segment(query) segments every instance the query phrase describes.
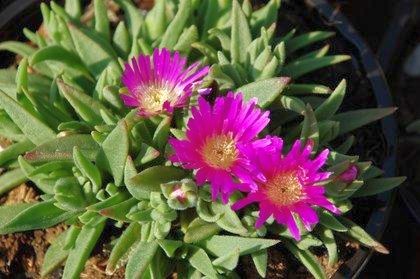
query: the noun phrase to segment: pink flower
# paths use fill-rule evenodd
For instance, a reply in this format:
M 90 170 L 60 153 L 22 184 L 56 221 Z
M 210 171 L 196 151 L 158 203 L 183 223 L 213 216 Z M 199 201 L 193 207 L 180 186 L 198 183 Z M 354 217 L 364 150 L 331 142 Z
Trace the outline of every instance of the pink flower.
M 170 159 L 174 162 L 180 162 L 185 169 L 196 170 L 196 180 L 199 185 L 210 182 L 213 200 L 221 194 L 222 200 L 226 203 L 232 192 L 238 189 L 249 191 L 256 188 L 255 180 L 261 178 L 246 155 L 253 145 L 264 145 L 264 140 L 255 141 L 257 135 L 265 128 L 269 121 L 269 112 L 262 112 L 256 105 L 256 100 L 245 103 L 241 93 L 235 94 L 231 92 L 225 97 L 218 97 L 213 107 L 201 96 L 198 101 L 198 107 L 192 107 L 192 116 L 187 123 L 186 140 L 170 139 L 170 143 L 174 150 L 174 154 Z
M 132 59 L 131 65 L 127 63 L 121 80 L 128 89 L 128 94 L 120 95 L 126 106 L 133 107 L 138 107 L 140 115 L 146 116 L 150 116 L 166 112 L 171 113 L 174 108 L 183 107 L 187 104 L 188 100 L 191 95 L 195 85 L 208 73 L 208 67 L 199 68 L 199 63 L 195 63 L 185 69 L 187 60 L 176 51 L 171 57 L 171 53 L 166 49 L 155 49 L 152 56 L 144 55 Z
M 350 165 L 349 168 L 339 175 L 338 179 L 345 183 L 351 183 L 357 178 L 358 174 L 358 170 L 356 166 L 354 165 Z
M 233 210 L 238 210 L 252 203 L 259 203 L 259 216 L 256 222 L 256 227 L 260 228 L 271 215 L 278 223 L 286 226 L 296 240 L 300 240 L 300 232 L 296 222 L 295 217 L 299 217 L 306 229 L 311 230 L 314 224 L 318 223 L 318 217 L 313 206 L 319 206 L 338 214 L 339 210 L 324 196 L 325 188 L 316 184 L 327 179 L 332 174 L 320 170 L 325 163 L 329 152 L 327 149 L 323 151 L 313 160 L 309 159 L 312 151 L 312 142 L 302 147 L 302 143 L 298 139 L 294 144 L 288 154 L 284 156 L 281 153 L 283 143 L 280 138 L 271 138 L 273 144 L 267 152 L 266 148 L 255 149 L 254 154 L 249 157 L 265 177 L 265 181 L 258 183 L 258 190 L 251 192 L 244 198 L 236 202 L 233 206 Z

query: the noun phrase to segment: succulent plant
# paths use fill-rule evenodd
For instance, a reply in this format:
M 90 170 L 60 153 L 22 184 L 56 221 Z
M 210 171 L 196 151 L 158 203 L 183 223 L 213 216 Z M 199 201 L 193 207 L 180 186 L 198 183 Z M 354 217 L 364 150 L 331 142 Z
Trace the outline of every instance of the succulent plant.
M 16 69 L 0 69 L 0 135 L 13 143 L 0 152 L 0 163 L 4 171 L 0 178 L 1 195 L 23 182 L 32 182 L 42 193 L 38 202 L 0 206 L 0 234 L 47 228 L 64 222 L 69 226 L 48 249 L 41 272 L 44 277 L 64 264 L 63 278 L 78 278 L 106 226 L 116 226 L 122 232 L 117 240 L 109 243 L 112 247 L 106 270 L 109 275 L 125 264 L 126 278 L 163 278 L 175 271 L 179 278 L 240 278 L 235 270 L 241 256 L 250 255 L 260 276 L 266 276 L 267 248 L 283 244 L 317 278 L 325 278 L 325 273 L 311 252 L 310 247 L 323 246 L 328 250 L 330 266 L 338 262 L 336 236 L 346 236 L 380 252 L 387 252 L 385 248 L 344 215 L 352 208 L 351 198 L 376 194 L 398 186 L 405 178 L 383 178 L 381 170 L 368 162 L 360 162 L 358 156 L 347 155 L 354 141 L 351 131 L 390 114 L 395 108 L 376 108 L 339 112 L 346 90 L 346 82 L 342 81 L 333 91 L 325 85 L 298 83 L 302 75 L 350 59 L 344 55 L 327 56 L 328 46 L 297 56 L 296 52 L 334 35 L 329 32 L 319 31 L 296 35 L 295 29 L 280 37 L 275 33 L 280 0 L 272 0 L 256 11 L 247 0 L 240 5 L 238 1 L 157 0 L 151 11 L 141 11 L 128 0 L 114 0 L 124 12 L 124 19 L 112 25 L 108 19 L 107 1 L 93 0 L 94 17 L 83 16 L 80 1 L 68 0 L 63 8 L 54 2 L 41 4 L 43 19 L 42 32 L 23 31 L 31 44 L 11 41 L 0 43 L 0 50 L 12 51 L 22 57 Z M 258 152 L 277 152 L 279 157 L 270 161 L 281 165 L 288 157 L 290 167 L 296 168 L 302 164 L 313 169 L 312 178 L 304 173 L 298 179 L 285 169 L 271 181 L 265 171 L 261 171 L 262 178 L 254 180 L 254 163 L 261 159 Z M 293 204 L 297 193 L 302 201 L 303 182 L 312 183 L 310 204 L 300 209 L 298 219 L 296 207 L 282 213 L 263 210 L 261 197 L 250 200 L 261 187 L 267 187 L 267 199 L 285 205 Z M 183 153 L 191 142 L 207 131 L 209 136 L 201 141 L 206 145 L 199 154 L 203 164 L 199 165 L 191 155 L 201 147 L 191 148 L 191 153 Z M 321 102 L 310 105 L 302 96 L 321 95 Z M 229 125 L 234 131 L 213 139 L 211 131 L 225 131 Z M 230 168 L 239 156 L 246 162 L 234 171 Z M 291 152 L 283 156 L 277 136 L 282 136 L 281 145 Z M 245 205 L 259 200 L 261 208 Z M 254 152 L 254 144 L 266 149 Z M 236 139 L 243 138 L 241 150 Z M 237 123 L 241 117 L 249 122 Z M 268 110 L 274 115 L 269 121 Z M 217 112 L 218 105 L 226 109 Z

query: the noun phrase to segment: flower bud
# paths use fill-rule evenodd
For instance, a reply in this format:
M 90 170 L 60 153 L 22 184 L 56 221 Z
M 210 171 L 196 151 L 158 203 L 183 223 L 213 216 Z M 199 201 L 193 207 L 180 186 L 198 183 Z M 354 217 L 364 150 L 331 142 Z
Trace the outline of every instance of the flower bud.
M 358 170 L 356 166 L 354 165 L 350 165 L 344 172 L 339 175 L 338 179 L 345 183 L 351 183 L 357 178 L 358 174 Z
M 190 179 L 182 179 L 184 180 L 166 183 L 161 185 L 162 191 L 164 195 L 168 201 L 168 205 L 172 208 L 178 210 L 183 210 L 187 208 L 195 207 L 197 202 L 197 187 L 194 181 Z

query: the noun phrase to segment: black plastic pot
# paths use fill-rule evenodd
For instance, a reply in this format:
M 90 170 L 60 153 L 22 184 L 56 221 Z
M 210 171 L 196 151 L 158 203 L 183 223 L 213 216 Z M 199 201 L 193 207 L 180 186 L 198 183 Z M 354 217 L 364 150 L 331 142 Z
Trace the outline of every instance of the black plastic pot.
M 370 82 L 375 96 L 378 107 L 388 107 L 393 105 L 392 99 L 385 76 L 380 65 L 372 51 L 345 16 L 333 7 L 325 0 L 305 0 L 307 4 L 317 10 L 320 16 L 326 20 L 327 24 L 335 28 L 341 37 L 354 46 L 354 54 L 359 58 L 366 75 Z M 394 116 L 389 116 L 381 120 L 382 129 L 387 145 L 385 152 L 387 153 L 383 163 L 383 168 L 385 172 L 385 176 L 395 176 L 396 166 L 397 123 Z M 392 192 L 387 192 L 377 196 L 383 202 L 385 206 L 373 212 L 367 225 L 366 230 L 373 236 L 380 239 L 386 227 L 393 201 Z M 340 268 L 333 277 L 334 279 L 345 278 L 356 278 L 366 265 L 374 251 L 359 249 L 353 257 L 344 264 Z
M 318 21 L 323 22 L 325 29 L 335 30 L 337 34 L 338 39 L 343 40 L 351 47 L 351 51 L 354 58 L 353 65 L 363 74 L 365 78 L 370 84 L 376 103 L 378 107 L 389 107 L 393 105 L 387 82 L 380 66 L 371 50 L 343 14 L 333 8 L 329 3 L 324 0 L 301 0 L 305 5 L 309 9 L 318 17 Z M 40 2 L 39 0 L 16 0 L 4 9 L 0 14 L 0 40 L 22 39 L 21 31 L 23 27 L 33 27 L 34 30 L 41 22 L 41 18 L 38 7 Z M 394 116 L 389 116 L 381 121 L 381 131 L 386 144 L 384 150 L 383 168 L 385 172 L 385 176 L 394 176 L 396 167 L 396 151 L 397 129 L 396 122 Z M 367 223 L 366 230 L 377 239 L 380 239 L 383 232 L 387 224 L 389 212 L 392 205 L 392 194 L 388 192 L 377 196 L 383 205 L 378 209 L 374 210 Z M 356 252 L 354 256 L 344 264 L 340 268 L 333 277 L 334 279 L 345 278 L 355 278 L 363 269 L 374 251 L 361 249 Z M 8 66 L 13 60 L 13 55 L 3 53 L 0 53 L 0 67 Z M 290 3 L 296 0 L 289 0 Z

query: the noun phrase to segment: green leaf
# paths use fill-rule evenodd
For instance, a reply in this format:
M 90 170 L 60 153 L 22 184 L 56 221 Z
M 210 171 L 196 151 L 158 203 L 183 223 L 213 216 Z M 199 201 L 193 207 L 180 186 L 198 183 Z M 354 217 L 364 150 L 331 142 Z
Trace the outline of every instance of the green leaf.
M 291 53 L 316 42 L 324 40 L 330 37 L 335 35 L 335 33 L 333 32 L 319 31 L 315 31 L 313 32 L 306 33 L 289 40 L 286 45 L 288 53 Z
M 0 179 L 0 196 L 9 191 L 15 187 L 18 186 L 27 181 L 27 178 L 24 172 L 19 168 L 11 170 L 10 170 L 5 173 L 1 174 Z
M 164 251 L 167 256 L 171 258 L 174 257 L 176 250 L 184 245 L 185 244 L 181 241 L 173 240 L 162 239 L 164 240 L 157 240 L 157 241 L 159 245 Z
M 233 0 L 232 15 L 231 40 L 231 44 L 230 49 L 232 62 L 235 63 L 246 62 L 246 51 L 248 46 L 251 42 L 252 38 L 247 19 L 242 9 L 237 0 Z
M 191 0 L 180 0 L 179 7 L 178 11 L 163 35 L 160 45 L 161 48 L 166 47 L 172 49 L 176 44 L 190 16 L 191 12 Z
M 329 229 L 320 227 L 318 228 L 319 232 L 318 234 L 321 240 L 327 249 L 328 253 L 328 266 L 332 267 L 333 266 L 338 262 L 338 250 L 336 242 L 334 236 L 333 232 Z
M 333 65 L 351 59 L 351 57 L 346 55 L 337 55 L 333 56 L 326 56 L 318 58 L 313 58 L 302 60 L 292 62 L 288 64 L 281 70 L 280 74 L 284 76 L 288 76 L 297 79 L 303 75 L 321 68 Z
M 211 205 L 212 210 L 217 214 L 220 214 L 221 218 L 216 221 L 217 225 L 221 227 L 223 229 L 229 232 L 236 234 L 242 235 L 247 233 L 247 229 L 244 227 L 236 213 L 230 208 L 230 205 L 224 205 L 218 202 L 213 202 Z
M 315 278 L 316 279 L 325 279 L 327 278 L 325 273 L 322 267 L 315 256 L 308 250 L 301 250 L 292 243 L 284 239 L 284 243 L 288 250 L 302 263 Z
M 197 42 L 198 38 L 198 31 L 197 26 L 193 25 L 183 31 L 173 49 L 179 51 L 184 54 L 188 54 L 190 52 L 190 48 L 193 43 Z
M 231 251 L 227 251 L 226 255 L 219 257 L 212 262 L 213 265 L 219 268 L 220 268 L 232 271 L 233 270 L 237 267 L 239 259 L 239 248 L 236 249 Z
M 73 160 L 73 148 L 77 145 L 82 153 L 90 160 L 94 160 L 99 151 L 99 145 L 94 141 L 90 135 L 82 135 L 76 134 L 63 137 L 55 138 L 55 139 L 40 145 L 26 154 L 24 157 L 27 160 L 31 162 L 36 163 L 48 162 L 58 160 Z
M 258 238 L 252 238 L 233 236 L 228 236 L 216 235 L 202 242 L 200 245 L 202 247 L 207 251 L 214 255 L 219 257 L 225 255 L 226 251 L 230 251 L 239 247 L 241 256 L 253 253 L 272 246 L 280 242 L 279 240 Z
M 103 122 L 100 111 L 102 110 L 107 111 L 107 108 L 100 102 L 94 99 L 90 96 L 84 93 L 79 91 L 75 88 L 65 84 L 63 80 L 59 79 L 58 78 L 57 83 L 58 87 L 61 93 L 66 99 L 74 109 L 81 118 L 90 124 L 95 125 L 102 124 Z
M 266 277 L 267 264 L 268 260 L 268 254 L 266 249 L 265 249 L 258 251 L 251 254 L 251 256 L 257 271 L 260 276 L 264 278 Z
M 258 106 L 265 107 L 272 103 L 283 91 L 288 83 L 289 83 L 290 79 L 285 77 L 280 77 L 278 78 L 274 78 L 253 82 L 243 86 L 237 89 L 236 92 L 242 92 L 245 100 L 248 101 L 253 98 L 258 98 Z
M 209 34 L 213 36 L 216 36 L 219 40 L 223 51 L 228 51 L 230 50 L 231 40 L 229 36 L 224 32 L 221 30 L 217 28 L 212 28 L 214 29 L 209 30 Z
M 341 105 L 343 101 L 345 94 L 347 85 L 345 80 L 342 80 L 340 83 L 328 98 L 316 109 L 315 114 L 317 120 L 320 121 L 324 120 L 328 120 L 337 112 Z
M 0 43 L 0 51 L 3 50 L 9 51 L 22 56 L 24 57 L 28 57 L 34 53 L 35 51 L 35 49 L 28 44 L 20 42 L 14 41 L 5 41 Z
M 207 202 L 202 199 L 199 199 L 197 203 L 196 209 L 198 216 L 202 219 L 207 222 L 215 222 L 217 221 L 221 218 L 222 214 L 220 213 L 215 213 L 211 208 L 211 202 Z
M 88 32 L 88 29 L 78 27 L 72 24 L 67 24 L 76 49 L 81 59 L 85 64 L 93 76 L 98 77 L 102 73 L 104 69 L 110 65 L 114 68 L 120 71 L 120 67 L 116 59 L 116 55 L 114 51 L 107 41 L 101 37 L 95 34 Z
M 308 104 L 305 111 L 304 116 L 305 117 L 303 122 L 301 136 L 301 140 L 306 143 L 309 139 L 310 140 L 312 141 L 314 145 L 313 149 L 316 151 L 318 147 L 319 139 L 319 132 L 317 120 L 313 111 L 310 105 Z
M 80 274 L 83 270 L 86 262 L 97 242 L 105 226 L 106 218 L 101 218 L 100 222 L 98 222 L 96 226 L 92 227 L 85 225 L 82 229 L 77 238 L 74 247 L 70 251 L 65 265 L 62 278 L 65 279 L 75 279 L 79 278 Z
M 47 252 L 45 254 L 42 265 L 40 274 L 42 278 L 46 277 L 47 275 L 51 273 L 62 265 L 68 256 L 70 250 L 63 249 L 64 244 L 65 246 L 65 241 L 68 234 L 69 230 L 65 230 L 67 231 L 61 233 L 51 244 L 48 248 Z
M 267 27 L 276 22 L 278 18 L 278 11 L 280 6 L 281 0 L 270 0 L 267 4 L 263 6 L 259 9 L 253 12 L 251 18 L 251 24 L 254 35 L 255 34 L 260 31 L 261 27 Z
M 7 94 L 0 90 L 0 105 L 7 113 L 13 121 L 20 129 L 26 136 L 29 140 L 38 145 L 55 138 L 56 136 L 55 132 L 52 130 L 40 120 L 34 116 L 30 113 L 18 103 L 10 97 Z
M 124 222 L 128 222 L 129 220 L 126 216 L 138 202 L 135 198 L 130 198 L 118 204 L 100 210 L 99 213 L 100 215 L 105 216 L 117 221 Z
M 395 112 L 397 108 L 391 107 L 387 108 L 381 108 L 363 109 L 355 110 L 338 114 L 332 117 L 332 120 L 340 122 L 340 128 L 339 135 L 347 133 L 365 125 L 383 118 Z
M 126 185 L 129 192 L 136 198 L 140 200 L 149 198 L 151 192 L 160 192 L 160 184 L 167 183 L 173 181 L 178 181 L 186 176 L 186 172 L 181 169 L 175 167 L 165 166 L 155 166 L 144 170 L 130 179 L 128 185 Z
M 321 210 L 319 213 L 319 219 L 321 224 L 326 227 L 335 231 L 341 232 L 345 232 L 348 231 L 348 228 L 339 222 L 332 214 L 325 210 Z
M 119 186 L 122 183 L 124 171 L 125 166 L 129 150 L 129 146 L 128 129 L 125 120 L 121 120 L 112 132 L 110 133 L 102 144 L 102 150 L 100 154 L 98 159 L 100 163 L 105 165 L 106 169 L 110 171 L 114 178 L 115 184 Z
M 164 34 L 166 26 L 167 26 L 166 9 L 166 0 L 157 0 L 154 5 L 152 9 L 147 13 L 145 20 L 145 24 L 147 31 L 147 33 L 151 40 L 155 40 L 162 36 Z
M 323 85 L 317 84 L 290 84 L 284 89 L 284 94 L 289 95 L 293 95 L 310 94 L 331 94 L 331 89 L 328 87 Z
M 189 225 L 185 233 L 184 238 L 184 242 L 189 243 L 196 243 L 215 235 L 216 234 L 221 230 L 219 226 L 217 224 L 213 223 L 209 223 L 204 221 L 199 218 L 195 218 Z
M 35 147 L 35 146 L 31 141 L 27 140 L 23 140 L 23 141 L 16 143 L 13 144 L 0 151 L 0 165 L 4 165 L 6 163 L 11 160 L 15 160 L 18 156 L 31 149 Z
M 159 246 L 156 241 L 150 242 L 146 242 L 142 241 L 137 244 L 128 261 L 126 268 L 125 274 L 125 278 L 134 279 L 138 279 L 142 278 L 145 274 L 146 270 L 153 259 L 156 253 Z
M 82 11 L 80 0 L 68 0 L 66 1 L 65 2 L 65 10 L 71 17 L 75 19 L 79 19 L 81 15 Z
M 338 216 L 340 222 L 347 226 L 348 230 L 345 235 L 347 235 L 354 239 L 358 241 L 362 244 L 368 247 L 373 249 L 378 252 L 384 254 L 388 254 L 389 252 L 385 247 L 374 239 L 362 228 L 355 223 L 348 219 L 344 217 Z
M 110 39 L 110 25 L 108 17 L 108 13 L 106 5 L 106 2 L 102 0 L 94 0 L 94 8 L 95 30 L 104 38 L 108 40 Z
M 115 30 L 113 37 L 113 44 L 119 56 L 124 58 L 125 59 L 126 59 L 130 51 L 130 36 L 126 27 L 124 21 L 120 21 Z
M 206 252 L 202 249 L 197 247 L 192 247 L 191 251 L 188 257 L 188 261 L 192 266 L 203 274 L 209 277 L 210 278 L 217 278 L 217 274 L 213 267 L 212 263 Z
M 133 45 L 136 41 L 139 35 L 141 27 L 144 21 L 143 17 L 139 9 L 135 6 L 133 4 L 130 0 L 119 0 L 115 1 L 124 11 L 125 20 L 127 24 L 127 26 L 130 31 L 133 43 Z
M 126 257 L 129 252 L 133 246 L 140 238 L 141 226 L 139 223 L 133 222 L 125 229 L 121 235 L 113 248 L 109 257 L 106 269 L 106 274 L 110 275 L 113 274 L 120 264 L 121 260 Z
M 73 150 L 73 159 L 77 167 L 82 173 L 82 174 L 90 180 L 94 186 L 94 188 L 93 192 L 96 193 L 100 188 L 102 184 L 102 179 L 101 174 L 99 170 L 89 159 L 85 157 L 78 147 L 75 146 Z
M 43 202 L 39 202 L 34 204 L 30 207 L 22 211 L 13 218 L 7 223 L 0 227 L 0 233 L 3 234 L 24 231 L 39 229 L 44 229 L 53 226 L 70 218 L 75 216 L 75 212 L 67 212 L 60 209 L 53 205 L 55 201 L 45 201 Z
M 375 195 L 382 192 L 388 191 L 398 186 L 403 183 L 406 179 L 406 177 L 393 177 L 389 178 L 382 178 L 372 179 L 365 181 L 364 185 L 357 190 L 352 196 L 353 197 L 361 197 Z
M 56 61 L 62 63 L 68 67 L 72 69 L 76 69 L 86 76 L 90 78 L 90 73 L 83 64 L 78 55 L 75 54 L 58 45 L 53 45 L 37 50 L 30 58 L 30 64 L 33 65 L 46 61 Z
M 4 205 L 0 206 L 0 228 L 1 228 L 22 212 L 34 205 L 36 203 L 15 203 L 17 204 L 12 204 Z M 0 229 L 0 234 L 4 234 L 3 233 Z

